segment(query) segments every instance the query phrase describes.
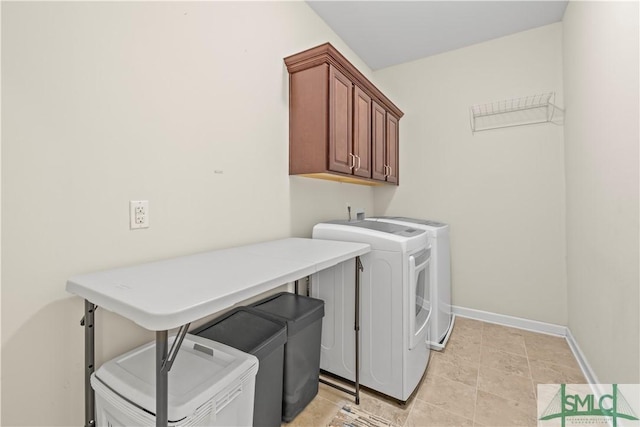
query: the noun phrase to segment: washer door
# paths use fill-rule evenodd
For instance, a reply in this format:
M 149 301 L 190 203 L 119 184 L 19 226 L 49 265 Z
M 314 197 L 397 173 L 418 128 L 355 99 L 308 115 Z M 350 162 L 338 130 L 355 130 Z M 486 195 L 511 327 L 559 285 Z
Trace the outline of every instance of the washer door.
M 420 337 L 423 331 L 427 326 L 431 315 L 430 292 L 430 270 L 431 252 L 429 247 L 409 257 L 409 279 L 410 283 L 409 302 L 409 332 L 410 336 L 409 343 L 409 349 L 412 350 L 422 341 Z

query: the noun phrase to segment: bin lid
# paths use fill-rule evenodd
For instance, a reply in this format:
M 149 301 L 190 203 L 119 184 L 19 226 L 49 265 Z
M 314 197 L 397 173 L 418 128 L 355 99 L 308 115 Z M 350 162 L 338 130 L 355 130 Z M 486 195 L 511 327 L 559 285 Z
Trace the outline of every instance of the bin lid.
M 286 292 L 282 292 L 256 303 L 252 307 L 265 312 L 287 323 L 287 334 L 289 337 L 294 335 L 315 321 L 324 317 L 324 301 L 322 300 Z
M 222 317 L 214 320 L 196 329 L 190 333 L 228 345 L 244 352 L 252 354 L 260 360 L 269 355 L 277 348 L 285 344 L 287 340 L 286 323 L 269 316 L 262 312 L 246 307 L 239 307 Z
M 182 420 L 194 414 L 196 409 L 228 388 L 240 383 L 249 376 L 257 374 L 258 362 L 256 357 L 223 344 L 212 341 L 202 337 L 187 334 L 177 355 L 174 363 L 168 374 L 168 419 L 173 422 Z M 152 414 L 156 414 L 156 385 L 155 341 L 130 351 L 103 364 L 95 373 L 96 378 L 122 397 Z M 175 337 L 169 337 L 169 346 Z

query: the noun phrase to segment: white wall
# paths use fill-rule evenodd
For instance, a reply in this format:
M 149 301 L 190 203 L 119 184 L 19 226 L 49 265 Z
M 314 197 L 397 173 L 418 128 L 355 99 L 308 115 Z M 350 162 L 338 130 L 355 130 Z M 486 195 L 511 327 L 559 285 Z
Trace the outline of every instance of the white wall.
M 0 226 L 0 312 L 1 314 L 2 296 L 1 290 L 2 288 L 2 229 L 1 224 Z M 0 119 L 0 201 L 2 194 L 2 163 L 1 159 L 2 145 L 2 124 Z M 2 351 L 0 351 L 0 402 L 2 401 L 2 368 L 1 370 L 2 362 Z M 2 36 L 0 30 L 0 56 L 1 58 L 2 46 Z M 2 99 L 1 70 L 0 71 L 0 99 Z M 0 204 L 0 223 L 2 223 L 2 216 L 1 201 Z M 1 402 L 0 405 L 0 425 L 2 418 L 2 407 Z M 0 23 L 2 20 L 2 8 L 0 5 Z M 2 117 L 2 113 L 1 102 L 0 103 L 0 118 Z M 1 332 L 1 316 L 0 314 L 0 330 Z
M 639 17 L 638 2 L 572 2 L 564 14 L 564 73 L 566 109 L 565 144 L 567 199 L 567 251 L 569 327 L 601 383 L 640 383 L 639 316 L 639 145 Z
M 476 104 L 555 91 L 557 103 L 562 104 L 562 26 L 558 23 L 375 72 L 376 78 L 387 86 L 390 97 L 406 111 L 400 127 L 400 187 L 376 189 L 376 209 L 378 213 L 407 215 L 438 220 L 451 224 L 453 305 L 559 324 L 567 323 L 566 305 L 563 146 L 563 128 L 550 123 L 481 132 L 472 135 L 469 122 L 469 106 Z
M 565 15 L 564 57 L 560 23 L 372 73 L 303 2 L 222 3 L 2 3 L 2 302 L 2 425 L 80 425 L 83 421 L 82 301 L 64 293 L 65 279 L 75 274 L 222 247 L 294 235 L 308 236 L 314 222 L 345 215 L 345 203 L 378 214 L 399 214 L 443 220 L 452 225 L 454 305 L 566 325 L 566 320 L 601 381 L 638 382 L 638 53 L 637 4 L 571 3 Z M 288 176 L 288 77 L 281 58 L 329 40 L 406 112 L 401 124 L 401 187 L 372 188 Z M 557 91 L 557 104 L 568 106 L 565 128 L 546 124 L 470 134 L 467 108 L 473 104 L 549 91 Z M 151 334 L 114 315 L 98 309 L 97 364 L 151 338 Z M 150 200 L 151 229 L 129 231 L 127 203 L 138 198 Z M 561 79 L 564 58 L 565 97 Z M 565 162 L 567 179 L 565 227 Z
M 65 280 L 72 275 L 206 250 L 295 235 L 308 237 L 315 221 L 346 216 L 345 203 L 373 211 L 372 188 L 288 176 L 288 74 L 281 58 L 329 40 L 367 75 L 372 73 L 303 2 L 211 2 L 203 3 L 133 2 L 2 3 L 2 267 L 2 425 L 83 425 L 83 330 L 79 325 L 84 303 L 64 292 Z M 154 336 L 127 321 L 98 309 L 97 314 L 97 364 Z M 132 231 L 128 230 L 128 200 L 150 200 L 150 229 Z

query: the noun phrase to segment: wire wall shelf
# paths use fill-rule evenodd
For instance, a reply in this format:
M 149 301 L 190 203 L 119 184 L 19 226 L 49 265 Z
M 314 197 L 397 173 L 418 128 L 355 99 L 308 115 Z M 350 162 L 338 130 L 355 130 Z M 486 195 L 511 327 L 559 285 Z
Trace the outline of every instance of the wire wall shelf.
M 472 133 L 487 130 L 526 125 L 542 123 L 553 123 L 558 125 L 562 124 L 564 110 L 555 105 L 555 93 L 551 92 L 542 94 L 493 102 L 485 104 L 479 104 L 471 106 L 469 110 L 470 114 L 470 122 Z

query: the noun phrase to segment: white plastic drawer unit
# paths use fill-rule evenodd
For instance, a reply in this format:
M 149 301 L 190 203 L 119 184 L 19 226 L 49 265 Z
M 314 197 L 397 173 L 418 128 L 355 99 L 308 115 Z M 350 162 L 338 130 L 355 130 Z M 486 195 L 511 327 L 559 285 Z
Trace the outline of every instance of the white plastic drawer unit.
M 188 334 L 185 338 L 169 375 L 168 419 L 171 426 L 249 426 L 253 423 L 254 392 L 255 378 L 258 368 L 258 361 L 256 357 L 233 348 L 198 336 Z M 149 343 L 122 355 L 102 365 L 90 379 L 96 393 L 97 421 L 98 426 L 130 426 L 155 425 L 155 343 Z

